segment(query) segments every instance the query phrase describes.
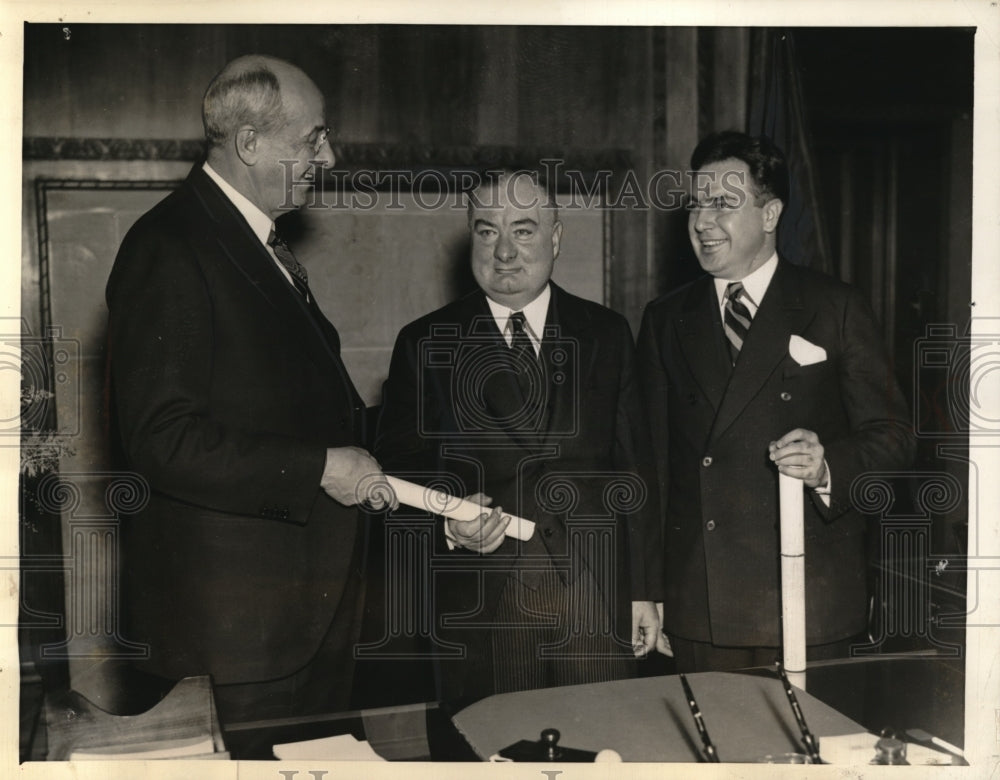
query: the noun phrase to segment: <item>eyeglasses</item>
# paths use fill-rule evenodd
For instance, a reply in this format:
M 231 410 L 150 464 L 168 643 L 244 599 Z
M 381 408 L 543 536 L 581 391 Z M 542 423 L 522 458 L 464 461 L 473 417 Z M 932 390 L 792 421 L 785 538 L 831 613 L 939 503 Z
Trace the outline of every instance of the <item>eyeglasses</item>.
M 726 211 L 739 209 L 743 204 L 743 200 L 733 197 L 719 196 L 697 200 L 689 196 L 686 199 L 686 206 L 689 211 Z
M 318 134 L 312 145 L 313 154 L 319 154 L 319 153 L 325 143 L 326 144 L 331 131 L 329 127 L 324 127 Z

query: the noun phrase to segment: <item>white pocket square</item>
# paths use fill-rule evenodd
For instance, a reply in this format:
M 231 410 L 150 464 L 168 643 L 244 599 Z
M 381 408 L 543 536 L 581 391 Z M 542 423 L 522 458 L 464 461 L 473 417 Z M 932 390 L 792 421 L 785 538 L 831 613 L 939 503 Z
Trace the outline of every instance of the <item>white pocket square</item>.
M 801 366 L 806 366 L 822 362 L 826 360 L 827 356 L 825 349 L 797 335 L 791 335 L 788 350 L 791 357 Z

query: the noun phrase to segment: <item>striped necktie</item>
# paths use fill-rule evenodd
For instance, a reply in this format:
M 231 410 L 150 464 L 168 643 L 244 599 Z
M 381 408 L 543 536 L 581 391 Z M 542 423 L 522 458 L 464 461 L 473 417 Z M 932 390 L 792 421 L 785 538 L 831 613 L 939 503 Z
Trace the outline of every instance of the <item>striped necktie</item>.
M 731 359 L 734 366 L 748 333 L 752 318 L 749 310 L 741 299 L 745 292 L 742 282 L 732 282 L 727 285 L 724 306 L 724 315 L 723 319 L 724 329 L 729 345 Z
M 526 319 L 523 312 L 515 312 L 510 315 L 508 326 L 512 337 L 510 347 L 515 366 L 518 384 L 525 397 L 531 397 L 533 387 L 535 383 L 534 370 L 538 359 L 527 331 Z
M 278 260 L 291 276 L 294 287 L 307 302 L 310 298 L 307 271 L 296 258 L 285 241 L 272 229 L 269 235 L 268 242 Z

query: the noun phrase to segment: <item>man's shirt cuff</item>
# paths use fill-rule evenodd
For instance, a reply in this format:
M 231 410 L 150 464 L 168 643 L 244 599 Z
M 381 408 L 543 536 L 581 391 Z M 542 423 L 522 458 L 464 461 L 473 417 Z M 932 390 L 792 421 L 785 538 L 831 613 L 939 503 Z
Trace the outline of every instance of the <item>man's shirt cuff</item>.
M 447 518 L 443 518 L 443 523 L 444 533 L 447 547 L 450 551 L 461 547 L 457 543 L 452 534 L 449 526 Z
M 827 479 L 827 483 L 825 486 L 813 488 L 814 492 L 819 496 L 828 509 L 831 503 L 832 481 L 832 473 L 829 468 L 828 464 L 824 458 L 824 464 L 826 469 Z

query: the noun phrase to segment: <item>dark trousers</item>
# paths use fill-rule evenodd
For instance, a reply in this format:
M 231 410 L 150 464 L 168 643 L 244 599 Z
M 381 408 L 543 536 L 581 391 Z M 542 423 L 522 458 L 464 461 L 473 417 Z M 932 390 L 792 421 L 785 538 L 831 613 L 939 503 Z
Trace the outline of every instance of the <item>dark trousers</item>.
M 613 610 L 609 609 L 590 571 L 585 568 L 572 584 L 565 584 L 554 569 L 548 569 L 540 577 L 531 579 L 533 587 L 526 586 L 515 574 L 508 578 L 501 594 L 490 633 L 493 685 L 495 693 L 622 679 L 635 676 L 635 665 L 628 636 L 616 637 Z
M 349 709 L 354 672 L 354 646 L 358 640 L 363 603 L 364 587 L 360 577 L 351 575 L 340 604 L 317 652 L 306 666 L 289 676 L 268 681 L 214 686 L 214 695 L 220 719 L 223 724 L 342 711 Z

